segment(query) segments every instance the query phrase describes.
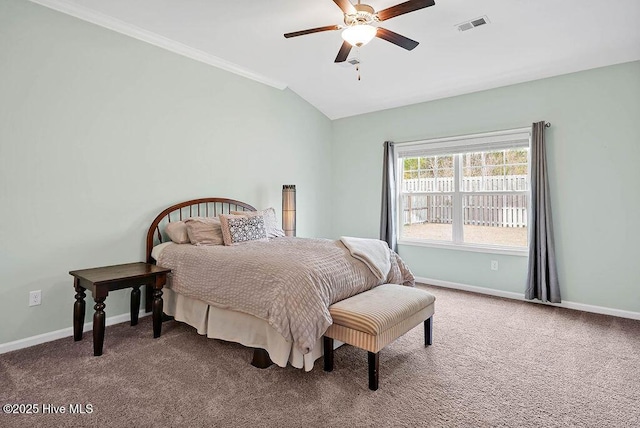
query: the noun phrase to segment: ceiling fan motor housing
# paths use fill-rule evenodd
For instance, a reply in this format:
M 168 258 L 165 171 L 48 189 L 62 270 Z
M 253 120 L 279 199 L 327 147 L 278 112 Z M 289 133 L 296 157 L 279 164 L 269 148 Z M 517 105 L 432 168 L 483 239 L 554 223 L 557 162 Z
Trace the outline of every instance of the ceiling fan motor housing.
M 357 4 L 353 6 L 356 10 L 356 14 L 345 14 L 344 21 L 347 26 L 362 25 L 367 25 L 372 23 L 378 21 L 377 16 L 374 9 L 370 6 L 365 4 Z
M 377 23 L 402 15 L 435 5 L 435 0 L 407 0 L 401 3 L 376 12 L 374 8 L 366 4 L 359 3 L 353 4 L 351 0 L 332 0 L 342 10 L 346 27 L 339 25 L 328 25 L 284 34 L 284 38 L 288 38 L 328 31 L 342 30 L 341 36 L 344 40 L 334 62 L 341 63 L 346 61 L 353 46 L 361 47 L 376 37 L 391 43 L 409 51 L 415 48 L 420 43 L 402 35 L 378 26 Z

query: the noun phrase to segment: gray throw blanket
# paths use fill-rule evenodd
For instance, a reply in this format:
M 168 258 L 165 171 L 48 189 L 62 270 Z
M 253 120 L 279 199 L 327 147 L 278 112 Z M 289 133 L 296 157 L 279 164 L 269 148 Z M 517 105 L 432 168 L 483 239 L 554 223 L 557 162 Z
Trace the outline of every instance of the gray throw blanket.
M 385 280 L 379 280 L 363 262 L 353 257 L 341 242 L 323 239 L 283 238 L 273 238 L 268 242 L 251 242 L 235 246 L 196 246 L 187 244 L 167 246 L 158 256 L 158 265 L 172 269 L 167 286 L 179 294 L 201 300 L 211 305 L 246 313 L 267 321 L 272 327 L 305 354 L 310 351 L 332 322 L 328 308 L 331 304 L 385 283 L 414 285 L 413 275 L 397 254 L 389 250 L 391 268 Z

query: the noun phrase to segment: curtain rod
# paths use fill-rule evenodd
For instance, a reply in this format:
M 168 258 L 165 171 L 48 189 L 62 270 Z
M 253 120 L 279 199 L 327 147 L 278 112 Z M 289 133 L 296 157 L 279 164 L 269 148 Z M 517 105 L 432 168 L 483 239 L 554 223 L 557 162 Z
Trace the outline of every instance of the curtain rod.
M 412 144 L 430 140 L 435 140 L 443 138 L 455 138 L 475 136 L 480 134 L 462 134 L 464 135 L 459 135 L 447 137 L 438 137 L 429 139 L 421 140 L 415 140 L 395 142 L 390 143 L 395 146 L 396 145 Z M 482 133 L 481 134 L 502 133 L 511 133 L 531 131 L 531 127 L 521 127 L 523 128 L 518 128 L 503 130 L 494 131 Z M 546 121 L 545 128 L 551 128 L 551 123 Z

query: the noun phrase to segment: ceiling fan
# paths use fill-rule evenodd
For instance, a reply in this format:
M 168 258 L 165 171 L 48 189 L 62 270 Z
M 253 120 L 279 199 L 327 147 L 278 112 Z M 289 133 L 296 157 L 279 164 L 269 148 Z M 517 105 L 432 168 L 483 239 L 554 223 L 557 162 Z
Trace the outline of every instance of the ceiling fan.
M 408 50 L 414 49 L 419 43 L 413 40 L 389 30 L 371 25 L 401 15 L 435 5 L 434 0 L 410 0 L 377 12 L 369 5 L 360 3 L 360 1 L 355 5 L 348 0 L 333 0 L 344 13 L 344 25 L 333 25 L 320 27 L 283 34 L 285 38 L 295 37 L 324 31 L 343 30 L 342 35 L 344 41 L 335 59 L 336 63 L 345 62 L 353 46 L 359 47 L 365 45 L 375 37 L 382 39 Z

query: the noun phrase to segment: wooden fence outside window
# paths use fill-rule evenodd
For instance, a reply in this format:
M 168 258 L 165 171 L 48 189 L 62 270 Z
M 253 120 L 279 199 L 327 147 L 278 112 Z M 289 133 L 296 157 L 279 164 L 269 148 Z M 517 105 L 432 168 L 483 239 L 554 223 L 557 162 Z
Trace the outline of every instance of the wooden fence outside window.
M 526 175 L 515 175 L 513 176 L 481 177 L 466 177 L 461 180 L 462 190 L 463 224 L 468 225 L 503 227 L 527 227 L 528 188 Z M 402 181 L 403 225 L 409 225 L 419 223 L 438 223 L 451 224 L 453 220 L 453 200 L 454 184 L 453 177 L 408 179 Z

